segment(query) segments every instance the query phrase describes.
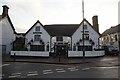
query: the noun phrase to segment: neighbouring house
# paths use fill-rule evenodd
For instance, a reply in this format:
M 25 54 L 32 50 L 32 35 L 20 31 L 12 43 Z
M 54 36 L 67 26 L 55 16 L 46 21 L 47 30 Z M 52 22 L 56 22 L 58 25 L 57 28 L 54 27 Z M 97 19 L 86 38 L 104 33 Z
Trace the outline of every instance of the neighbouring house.
M 115 47 L 119 48 L 120 51 L 120 24 L 115 26 L 114 26 L 108 29 L 102 33 L 100 40 L 100 44 L 103 45 L 113 45 Z
M 0 14 L 0 48 L 1 50 L 0 51 L 3 51 L 0 53 L 10 53 L 10 52 L 13 48 L 13 42 L 15 39 L 15 32 L 16 34 L 14 27 L 8 14 L 8 9 L 9 9 L 5 4 L 3 7 L 3 12 L 1 16 Z

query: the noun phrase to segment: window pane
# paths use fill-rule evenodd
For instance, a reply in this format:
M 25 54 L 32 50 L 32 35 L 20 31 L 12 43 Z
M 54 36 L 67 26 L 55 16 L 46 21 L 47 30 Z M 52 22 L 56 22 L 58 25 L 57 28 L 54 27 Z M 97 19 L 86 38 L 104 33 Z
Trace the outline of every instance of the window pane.
M 35 30 L 38 31 L 40 31 L 40 27 L 38 25 Z
M 85 39 L 83 40 L 89 40 L 89 34 L 85 34 L 83 35 L 82 33 L 83 37 L 81 37 Z
M 41 37 L 40 35 L 35 35 L 34 37 L 34 41 L 40 41 Z
M 84 29 L 86 30 L 87 29 L 87 25 L 84 25 Z
M 57 41 L 63 41 L 63 37 L 59 36 L 58 38 L 57 36 Z

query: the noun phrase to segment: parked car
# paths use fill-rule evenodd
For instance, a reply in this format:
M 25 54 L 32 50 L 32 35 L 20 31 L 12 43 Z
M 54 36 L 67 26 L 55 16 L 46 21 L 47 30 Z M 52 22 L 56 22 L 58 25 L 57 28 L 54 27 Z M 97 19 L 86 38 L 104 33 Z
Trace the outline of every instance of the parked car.
M 105 45 L 101 47 L 105 50 L 105 54 L 108 55 L 118 55 L 119 53 L 119 49 L 111 45 Z

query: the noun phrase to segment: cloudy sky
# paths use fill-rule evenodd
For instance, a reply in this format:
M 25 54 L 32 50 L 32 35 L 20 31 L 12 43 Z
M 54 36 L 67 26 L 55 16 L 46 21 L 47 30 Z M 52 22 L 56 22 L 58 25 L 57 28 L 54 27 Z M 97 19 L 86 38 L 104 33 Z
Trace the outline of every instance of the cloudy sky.
M 17 32 L 26 32 L 38 19 L 43 25 L 50 24 L 79 24 L 82 20 L 82 0 L 2 0 L 2 4 L 1 2 L 0 5 L 8 5 L 10 9 L 9 10 L 9 15 Z M 112 26 L 114 26 L 118 24 L 118 1 L 120 0 L 85 0 L 85 17 L 92 25 L 92 18 L 94 15 L 98 15 L 98 19 L 99 23 L 100 33 L 101 33 Z M 2 14 L 2 6 L 0 6 L 0 14 Z

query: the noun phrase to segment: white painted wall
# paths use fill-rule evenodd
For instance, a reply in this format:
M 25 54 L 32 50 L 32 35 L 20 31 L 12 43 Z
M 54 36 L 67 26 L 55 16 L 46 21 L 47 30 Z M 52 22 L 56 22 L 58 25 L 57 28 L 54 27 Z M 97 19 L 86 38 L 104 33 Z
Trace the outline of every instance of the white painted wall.
M 16 56 L 38 56 L 45 57 L 49 57 L 49 52 L 47 51 L 11 51 L 11 55 L 14 56 L 14 52 Z
M 85 57 L 95 57 L 104 56 L 105 55 L 105 51 L 85 51 Z M 68 57 L 83 57 L 83 51 L 68 51 Z
M 26 41 L 25 40 L 26 44 L 31 40 L 33 39 L 33 41 L 34 41 L 34 35 L 37 35 L 32 33 L 36 31 L 35 30 L 36 26 L 40 26 L 40 32 L 42 32 L 42 34 L 40 34 L 42 39 L 45 43 L 46 46 L 48 41 L 49 43 L 50 41 L 50 36 L 47 32 L 42 26 L 43 25 L 41 25 L 38 23 L 25 35 Z M 40 43 L 39 42 L 33 42 L 33 44 L 31 45 L 40 45 Z
M 0 21 L 0 31 L 1 29 L 0 34 L 1 32 L 0 37 L 0 45 L 6 45 L 6 53 L 9 53 L 11 50 L 13 46 L 12 47 L 12 43 L 15 39 L 15 35 L 13 30 L 6 16 L 5 18 Z
M 94 44 L 94 48 L 99 48 L 97 47 L 99 43 L 99 39 L 98 41 L 99 37 L 99 34 L 91 27 L 93 26 L 90 26 L 87 22 L 83 23 L 87 25 L 87 30 L 84 31 L 89 31 L 89 38 L 93 40 L 91 41 L 94 41 L 95 45 Z M 75 42 L 78 42 L 81 38 L 82 40 L 82 32 L 80 31 L 83 31 L 83 27 L 82 29 L 83 24 L 80 25 L 80 26 L 72 36 L 72 47 L 73 49 L 73 45 L 77 43 Z M 92 45 L 88 42 L 90 41 L 85 41 L 85 45 Z M 82 44 L 82 43 L 81 42 L 81 44 Z

